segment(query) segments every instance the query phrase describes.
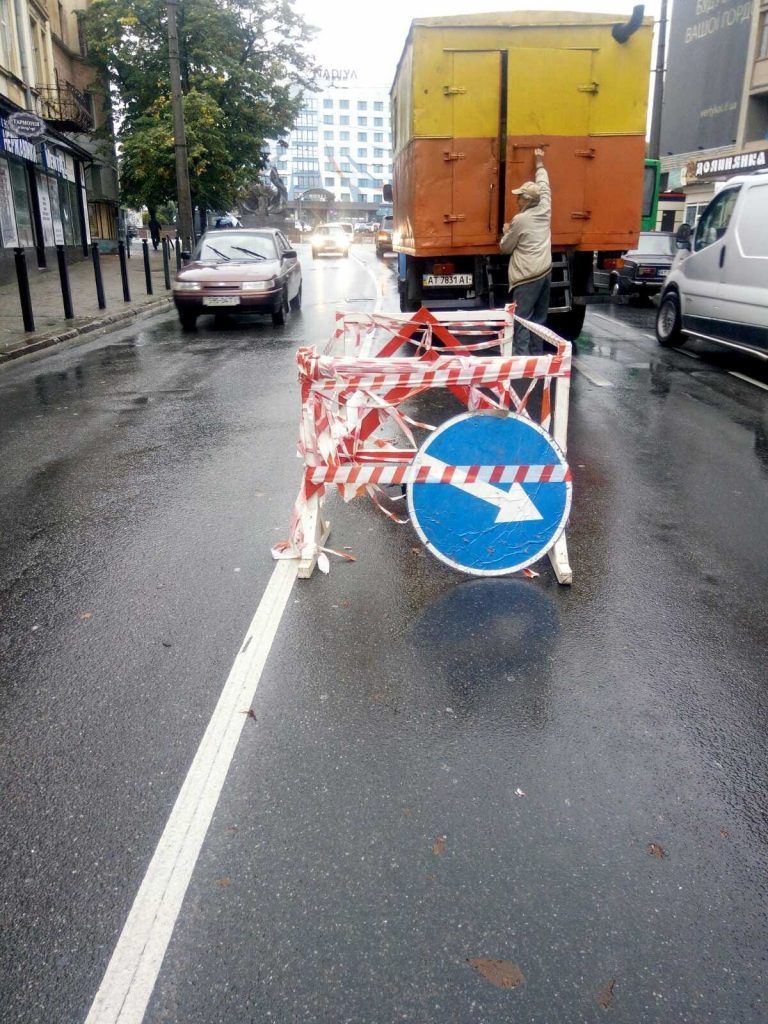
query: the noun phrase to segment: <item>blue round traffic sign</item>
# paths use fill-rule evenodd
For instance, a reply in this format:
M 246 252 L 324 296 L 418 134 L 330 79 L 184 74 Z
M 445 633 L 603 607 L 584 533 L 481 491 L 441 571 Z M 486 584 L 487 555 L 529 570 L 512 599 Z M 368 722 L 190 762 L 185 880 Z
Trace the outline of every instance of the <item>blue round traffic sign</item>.
M 474 575 L 504 575 L 523 569 L 543 557 L 562 533 L 570 512 L 572 485 L 569 467 L 561 450 L 549 435 L 533 421 L 516 414 L 490 413 L 465 413 L 449 420 L 429 436 L 415 457 L 407 489 L 409 509 L 413 525 L 425 545 L 438 559 L 455 568 Z

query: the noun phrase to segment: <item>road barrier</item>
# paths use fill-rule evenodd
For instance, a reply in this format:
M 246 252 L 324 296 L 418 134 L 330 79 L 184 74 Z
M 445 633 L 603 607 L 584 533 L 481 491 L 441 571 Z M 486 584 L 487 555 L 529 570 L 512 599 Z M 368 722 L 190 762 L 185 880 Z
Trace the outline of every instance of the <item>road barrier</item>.
M 411 317 L 346 312 L 338 314 L 334 336 L 321 354 L 315 347 L 303 347 L 297 352 L 302 404 L 298 453 L 305 463 L 301 488 L 291 516 L 289 538 L 272 548 L 274 558 L 299 558 L 299 577 L 308 578 L 317 566 L 327 572 L 329 552 L 353 560 L 350 555 L 324 547 L 331 527 L 321 514 L 326 487 L 335 485 L 346 502 L 365 493 L 393 522 L 408 522 L 382 504 L 384 485 L 408 486 L 411 511 L 414 488 L 422 484 L 447 483 L 470 490 L 499 507 L 515 496 L 496 487 L 502 483 L 520 489 L 523 483 L 561 483 L 568 488 L 561 524 L 549 548 L 536 556 L 548 553 L 559 583 L 571 583 L 572 576 L 563 529 L 570 506 L 570 472 L 565 461 L 572 346 L 552 331 L 514 316 L 514 305 L 504 309 L 456 314 L 438 314 L 422 309 Z M 436 430 L 433 426 L 413 420 L 400 408 L 404 402 L 434 387 L 450 390 L 471 413 L 492 413 L 505 419 L 512 417 L 532 423 L 531 396 L 540 392 L 541 402 L 536 430 L 553 441 L 557 465 L 438 465 L 418 447 L 412 429 Z M 519 322 L 545 341 L 553 351 L 534 356 L 512 355 L 514 323 Z M 464 568 L 479 574 L 500 574 L 513 569 Z M 415 347 L 416 356 L 397 355 L 404 344 Z M 393 428 L 406 443 L 392 442 Z M 500 356 L 477 354 L 498 348 Z M 499 511 L 498 520 L 514 518 Z

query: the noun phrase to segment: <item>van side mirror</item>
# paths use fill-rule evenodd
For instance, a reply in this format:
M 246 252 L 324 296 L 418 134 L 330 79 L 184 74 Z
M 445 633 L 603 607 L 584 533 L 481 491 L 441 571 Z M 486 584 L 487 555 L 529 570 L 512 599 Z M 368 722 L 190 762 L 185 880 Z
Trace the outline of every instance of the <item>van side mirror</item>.
M 678 248 L 691 250 L 691 243 L 692 231 L 691 226 L 684 222 L 678 229 L 676 233 L 676 243 Z
M 393 201 L 393 196 L 392 187 L 391 183 L 385 183 L 382 190 L 383 200 L 390 205 Z

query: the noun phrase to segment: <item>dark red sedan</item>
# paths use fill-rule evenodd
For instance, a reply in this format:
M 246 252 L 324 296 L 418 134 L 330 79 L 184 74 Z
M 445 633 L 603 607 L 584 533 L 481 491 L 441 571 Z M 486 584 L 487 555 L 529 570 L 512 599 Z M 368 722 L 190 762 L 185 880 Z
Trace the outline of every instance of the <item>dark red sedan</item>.
M 274 326 L 283 326 L 290 309 L 300 310 L 302 297 L 302 273 L 297 254 L 280 230 L 266 229 L 233 229 L 208 231 L 200 238 L 189 262 L 176 275 L 172 286 L 174 300 L 183 330 L 194 330 L 199 315 L 207 313 L 271 314 Z

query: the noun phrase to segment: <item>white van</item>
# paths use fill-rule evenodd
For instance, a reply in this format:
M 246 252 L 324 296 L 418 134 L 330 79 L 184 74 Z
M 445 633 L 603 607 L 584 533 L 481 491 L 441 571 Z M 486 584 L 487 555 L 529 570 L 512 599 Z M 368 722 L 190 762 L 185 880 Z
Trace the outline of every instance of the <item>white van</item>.
M 674 261 L 660 298 L 656 322 L 656 337 L 664 347 L 680 344 L 688 334 L 752 353 L 768 360 L 768 170 L 728 180 L 703 211 L 691 241 L 690 229 L 684 224 L 678 232 L 678 241 L 683 247 Z

